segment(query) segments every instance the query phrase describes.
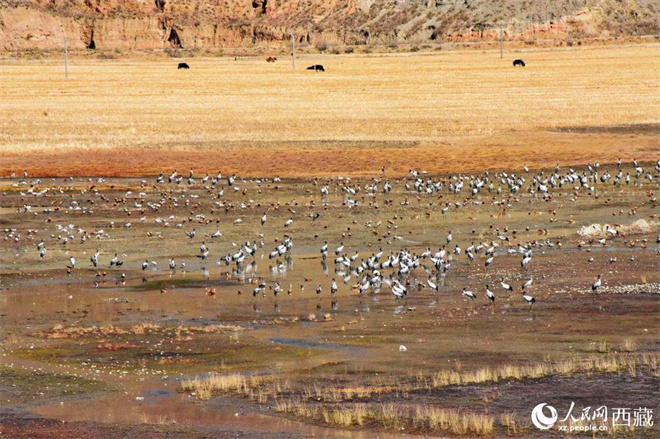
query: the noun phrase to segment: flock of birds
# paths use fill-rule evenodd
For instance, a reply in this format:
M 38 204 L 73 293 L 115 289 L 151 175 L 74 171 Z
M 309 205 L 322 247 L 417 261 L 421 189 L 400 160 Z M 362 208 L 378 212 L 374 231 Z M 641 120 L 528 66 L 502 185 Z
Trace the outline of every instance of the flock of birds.
M 463 250 L 449 230 L 443 244 L 434 252 L 429 246 L 420 253 L 403 248 L 386 252 L 382 249 L 365 256 L 356 251 L 349 255 L 343 242 L 332 249 L 327 241 L 320 247 L 322 270 L 328 275 L 328 262 L 334 265 L 334 275 L 330 282 L 330 294 L 334 297 L 339 289 L 337 278 L 347 284 L 355 277 L 351 288 L 361 294 L 378 293 L 389 290 L 396 299 L 402 299 L 415 289 L 429 288 L 437 292 L 458 259 L 463 257 L 466 264 L 480 263 L 489 268 L 502 255 L 517 255 L 520 259 L 520 269 L 525 274 L 532 263 L 535 248 L 562 246 L 561 240 L 540 239 L 513 245 L 517 232 L 504 227 L 493 230 L 493 239 L 469 244 Z M 404 196 L 400 206 L 408 206 L 412 197 L 447 194 L 455 196 L 456 202 L 445 201 L 436 207 L 443 216 L 468 206 L 486 204 L 484 194 L 505 213 L 523 192 L 542 200 L 551 200 L 555 192 L 563 189 L 573 202 L 580 193 L 595 194 L 598 187 L 608 185 L 622 188 L 632 184 L 636 186 L 653 183 L 660 171 L 660 159 L 649 172 L 634 160 L 631 172 L 625 172 L 620 160 L 615 171 L 601 171 L 598 162 L 581 171 L 570 168 L 563 172 L 558 165 L 550 172 L 540 171 L 532 174 L 525 165 L 521 174 L 502 172 L 432 178 L 422 171 L 410 170 L 410 178 L 404 180 L 401 189 Z M 296 212 L 289 207 L 290 216 L 282 223 L 284 236 L 275 240 L 274 248 L 266 249 L 264 232 L 240 245 L 232 244 L 238 249 L 221 256 L 214 256 L 206 240 L 214 241 L 223 236 L 220 229 L 205 234 L 195 257 L 204 262 L 215 259 L 217 264 L 233 268 L 233 276 L 242 282 L 256 285 L 251 294 L 256 297 L 265 295 L 268 290 L 276 297 L 285 290 L 279 280 L 267 281 L 256 273 L 257 259 L 265 256 L 277 262 L 270 267 L 272 276 L 276 278 L 292 266 L 293 229 Z M 239 187 L 242 181 L 235 175 L 223 178 L 222 174 L 197 178 L 191 169 L 186 176 L 175 170 L 167 177 L 161 172 L 155 180 L 156 198 L 150 199 L 145 191 L 138 194 L 131 211 L 127 206 L 130 190 L 124 199 L 115 198 L 114 203 L 129 216 L 137 210 L 142 216 L 139 221 L 146 224 L 148 211 L 155 213 L 168 208 L 190 210 L 200 205 L 199 199 L 204 193 L 187 193 L 187 187 L 201 186 L 210 197 L 211 206 L 218 210 L 227 209 L 229 204 L 224 201 L 226 190 L 245 195 L 247 191 Z M 326 204 L 331 192 L 343 197 L 342 205 L 349 210 L 358 206 L 377 207 L 376 195 L 382 194 L 385 203 L 393 203 L 387 199 L 395 184 L 384 178 L 361 183 L 348 179 L 338 179 L 334 189 L 329 182 L 318 189 L 321 204 Z M 64 246 L 69 253 L 78 235 L 82 244 L 91 238 L 102 239 L 110 236 L 104 229 L 91 233 L 71 225 L 56 225 L 56 232 L 50 235 L 51 242 Z M 25 197 L 44 198 L 63 190 L 52 187 L 39 188 L 44 184 L 39 179 L 27 184 L 29 176 L 25 170 L 21 184 L 30 185 L 29 189 L 20 194 Z M 529 274 L 519 288 L 522 300 L 531 307 L 537 301 L 530 293 L 534 278 Z M 176 214 L 165 218 L 155 218 L 154 224 L 164 227 L 184 228 L 183 222 L 177 222 Z M 111 252 L 108 268 L 123 269 L 127 255 Z M 495 303 L 497 296 L 493 282 L 482 287 L 485 300 Z M 166 264 L 171 271 L 187 269 L 185 260 L 178 262 L 171 256 Z M 101 268 L 102 251 L 97 249 L 90 258 L 90 267 Z M 158 268 L 158 261 L 146 259 L 140 265 L 142 272 Z M 47 243 L 42 238 L 36 246 L 40 259 L 46 259 Z M 66 267 L 68 274 L 82 265 L 70 254 Z M 6 229 L 6 240 L 20 241 L 20 233 L 15 229 Z M 88 194 L 99 197 L 107 203 L 112 203 L 93 184 Z M 474 301 L 480 295 L 464 286 L 461 295 Z M 502 277 L 499 283 L 502 290 L 510 293 L 517 290 Z M 183 231 L 189 242 L 194 242 L 198 235 L 197 228 Z M 603 284 L 600 274 L 590 288 L 595 294 Z M 264 212 L 259 221 L 263 232 L 269 221 L 268 212 Z M 85 211 L 82 202 L 72 200 L 71 209 Z M 191 212 L 195 221 L 204 223 L 205 214 Z M 607 239 L 615 238 L 618 232 L 613 228 L 607 230 Z M 657 206 L 655 195 L 649 190 L 649 205 Z M 313 211 L 310 215 L 312 223 L 321 217 L 321 213 Z M 24 204 L 18 211 L 30 214 L 32 207 Z M 319 282 L 315 290 L 316 296 L 324 293 L 323 285 Z M 387 243 L 392 244 L 402 237 L 388 236 Z M 215 295 L 215 288 L 206 288 L 207 295 Z M 45 207 L 43 212 L 54 213 L 53 207 Z M 293 294 L 293 286 L 289 283 L 286 293 Z M 202 266 L 205 278 L 209 276 L 208 269 Z M 122 271 L 120 278 L 124 283 L 127 275 Z M 122 227 L 129 228 L 134 225 L 127 221 Z M 104 277 L 106 272 L 97 272 L 96 277 Z M 96 184 L 104 184 L 105 180 L 98 178 Z M 301 292 L 306 291 L 304 282 L 300 287 Z M 113 221 L 110 228 L 120 227 Z M 238 218 L 233 223 L 240 224 L 243 220 Z M 149 182 L 142 180 L 142 188 Z M 244 201 L 239 208 L 247 208 Z M 419 275 L 422 270 L 427 280 Z M 335 257 L 330 260 L 331 250 Z

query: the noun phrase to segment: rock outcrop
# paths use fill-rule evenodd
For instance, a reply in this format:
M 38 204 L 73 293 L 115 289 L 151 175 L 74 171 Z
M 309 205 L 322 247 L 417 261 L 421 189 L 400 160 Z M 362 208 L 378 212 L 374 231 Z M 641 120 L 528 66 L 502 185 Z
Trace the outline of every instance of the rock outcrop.
M 229 48 L 278 48 L 285 51 L 292 32 L 300 45 L 321 51 L 337 46 L 417 44 L 447 42 L 477 42 L 498 40 L 501 24 L 507 40 L 516 40 L 531 44 L 541 39 L 567 43 L 584 38 L 616 38 L 629 36 L 657 34 L 660 7 L 655 0 L 557 0 L 524 1 L 520 0 L 0 0 L 0 51 L 38 50 L 42 51 L 60 50 L 65 36 L 72 49 L 92 49 L 128 51 L 173 48 L 218 50 Z

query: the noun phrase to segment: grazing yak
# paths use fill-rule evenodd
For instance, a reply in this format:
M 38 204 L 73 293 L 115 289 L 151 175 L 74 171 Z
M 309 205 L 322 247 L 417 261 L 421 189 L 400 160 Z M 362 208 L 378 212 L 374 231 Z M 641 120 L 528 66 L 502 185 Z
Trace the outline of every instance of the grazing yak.
M 518 66 L 525 67 L 526 64 L 525 63 L 522 59 L 516 59 L 513 61 L 513 65 L 514 67 Z
M 314 70 L 317 72 L 321 71 L 322 72 L 326 71 L 325 70 L 323 66 L 324 65 L 313 65 L 309 67 L 308 66 L 307 70 Z
M 178 65 L 178 69 L 188 69 L 190 68 L 188 64 L 186 63 L 179 63 Z
M 266 61 L 269 63 L 273 63 L 278 60 L 277 59 L 276 57 L 270 57 L 270 56 L 266 58 Z

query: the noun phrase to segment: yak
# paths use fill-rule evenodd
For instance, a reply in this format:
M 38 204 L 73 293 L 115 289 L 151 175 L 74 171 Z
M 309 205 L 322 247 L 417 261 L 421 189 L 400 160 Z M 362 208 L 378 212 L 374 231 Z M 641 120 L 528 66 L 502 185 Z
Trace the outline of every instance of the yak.
M 516 59 L 513 61 L 513 65 L 514 67 L 518 66 L 525 67 L 526 64 L 525 63 L 522 59 Z
M 188 64 L 186 63 L 179 63 L 178 65 L 178 69 L 188 69 L 190 68 Z
M 324 72 L 325 70 L 323 65 L 313 65 L 309 67 L 308 66 L 307 70 L 314 70 L 317 72 L 322 71 L 320 72 Z

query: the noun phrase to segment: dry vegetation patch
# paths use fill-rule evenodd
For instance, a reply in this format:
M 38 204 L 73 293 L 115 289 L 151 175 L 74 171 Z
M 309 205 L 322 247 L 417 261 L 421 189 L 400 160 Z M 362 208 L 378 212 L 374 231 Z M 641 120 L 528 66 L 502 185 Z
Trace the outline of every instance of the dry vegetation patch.
M 73 339 L 87 337 L 105 337 L 115 335 L 123 335 L 127 334 L 138 335 L 152 334 L 171 335 L 179 337 L 189 334 L 194 334 L 243 331 L 246 328 L 236 325 L 232 325 L 216 324 L 204 326 L 162 326 L 157 324 L 147 323 L 141 323 L 126 329 L 112 325 L 104 326 L 94 326 L 84 327 L 78 326 L 64 327 L 60 324 L 54 326 L 52 330 L 41 331 L 34 334 L 35 336 L 50 339 Z
M 407 378 L 379 377 L 367 379 L 368 383 L 361 386 L 303 385 L 273 376 L 236 374 L 207 376 L 181 381 L 182 390 L 194 393 L 197 398 L 205 400 L 212 398 L 215 392 L 228 392 L 244 396 L 259 404 L 274 403 L 278 412 L 309 419 L 335 426 L 345 427 L 366 425 L 389 430 L 441 431 L 457 435 L 487 436 L 499 431 L 514 434 L 525 428 L 514 415 L 505 413 L 497 416 L 472 410 L 435 407 L 431 405 L 414 403 L 410 396 L 415 392 L 427 392 L 440 387 L 495 383 L 506 380 L 522 380 L 596 373 L 623 373 L 634 377 L 641 373 L 660 376 L 660 353 L 642 354 L 608 354 L 584 358 L 571 358 L 556 362 L 545 362 L 528 365 L 505 365 L 495 368 L 484 368 L 473 371 L 445 370 L 432 375 L 412 374 Z M 377 402 L 383 399 L 390 402 Z

